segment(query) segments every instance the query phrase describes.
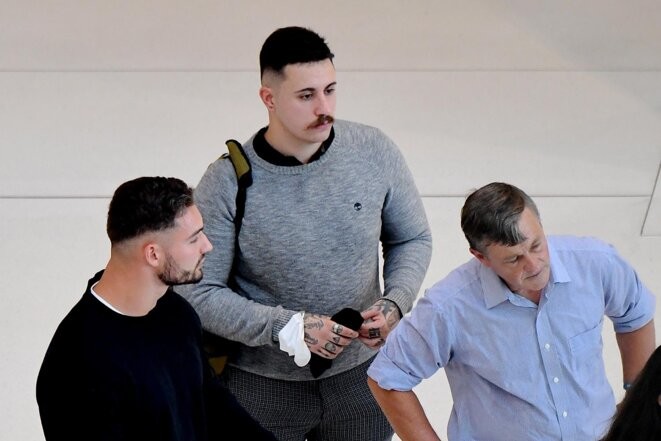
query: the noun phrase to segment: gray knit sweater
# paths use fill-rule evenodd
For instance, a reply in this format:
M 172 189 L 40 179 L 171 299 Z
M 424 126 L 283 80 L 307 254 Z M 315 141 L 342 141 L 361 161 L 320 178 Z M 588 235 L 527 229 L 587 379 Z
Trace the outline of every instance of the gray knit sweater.
M 204 231 L 215 248 L 206 257 L 203 280 L 194 286 L 178 290 L 197 310 L 206 329 L 244 344 L 232 364 L 246 371 L 272 378 L 297 381 L 313 379 L 308 368 L 297 367 L 292 358 L 279 349 L 278 333 L 296 312 L 303 311 L 331 316 L 346 306 L 363 312 L 383 295 L 397 304 L 404 314 L 409 311 L 419 290 L 431 257 L 431 237 L 423 206 L 411 175 L 397 146 L 378 129 L 345 121 L 337 121 L 334 125 L 335 137 L 330 147 L 318 160 L 302 166 L 277 166 L 263 160 L 255 152 L 252 144 L 254 136 L 243 147 L 253 167 L 253 185 L 248 188 L 245 212 L 239 239 L 240 254 L 237 259 L 235 292 L 228 287 L 227 281 L 234 257 L 234 219 L 237 181 L 231 161 L 221 158 L 210 165 L 195 191 L 195 199 L 204 219 Z M 323 378 L 351 369 L 374 355 L 374 351 L 356 340 L 337 357 Z M 379 241 L 384 249 L 383 294 L 379 282 Z

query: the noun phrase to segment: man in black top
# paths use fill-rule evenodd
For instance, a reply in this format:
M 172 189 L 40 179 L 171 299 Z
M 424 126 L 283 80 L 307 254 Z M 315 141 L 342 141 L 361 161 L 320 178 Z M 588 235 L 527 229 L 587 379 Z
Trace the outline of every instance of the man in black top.
M 109 206 L 107 228 L 111 244 L 111 255 L 107 266 L 90 280 L 85 293 L 60 324 L 48 348 L 37 381 L 37 397 L 43 430 L 47 440 L 126 440 L 197 441 L 227 439 L 224 433 L 239 432 L 248 439 L 276 440 L 271 434 L 259 426 L 214 377 L 201 345 L 201 326 L 199 317 L 187 302 L 169 287 L 201 280 L 203 256 L 213 248 L 204 233 L 201 215 L 193 203 L 192 189 L 178 178 L 144 177 L 123 183 L 115 192 Z

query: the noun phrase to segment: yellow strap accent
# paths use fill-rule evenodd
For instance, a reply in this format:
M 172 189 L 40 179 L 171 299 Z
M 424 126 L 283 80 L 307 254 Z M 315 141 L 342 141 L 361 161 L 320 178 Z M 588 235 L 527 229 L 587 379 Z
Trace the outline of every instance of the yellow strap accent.
M 209 358 L 209 362 L 213 370 L 216 375 L 220 375 L 222 372 L 225 366 L 228 357 L 226 356 L 217 356 L 215 357 L 211 357 Z
M 241 150 L 241 148 L 238 142 L 232 139 L 225 141 L 229 151 L 230 158 L 235 169 L 237 175 L 240 180 L 244 175 L 250 171 L 250 167 L 248 163 Z

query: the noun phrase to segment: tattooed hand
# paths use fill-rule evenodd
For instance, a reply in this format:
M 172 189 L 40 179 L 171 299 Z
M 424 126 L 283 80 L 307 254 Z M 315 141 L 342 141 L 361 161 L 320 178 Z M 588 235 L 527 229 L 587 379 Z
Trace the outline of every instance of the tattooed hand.
M 359 340 L 370 348 L 377 349 L 384 344 L 387 336 L 400 320 L 401 316 L 399 309 L 395 303 L 389 300 L 382 298 L 361 314 L 365 320 L 359 331 L 360 335 Z
M 347 327 L 341 325 L 333 321 L 330 317 L 306 312 L 304 315 L 304 339 L 311 352 L 319 355 L 325 358 L 334 359 L 341 353 L 345 346 L 349 345 L 353 339 L 359 336 L 357 332 Z

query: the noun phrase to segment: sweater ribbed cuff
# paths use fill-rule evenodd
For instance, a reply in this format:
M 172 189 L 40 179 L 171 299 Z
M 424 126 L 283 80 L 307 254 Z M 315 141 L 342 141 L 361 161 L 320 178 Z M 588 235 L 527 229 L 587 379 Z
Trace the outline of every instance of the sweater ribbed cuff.
M 384 298 L 393 302 L 397 305 L 401 313 L 402 317 L 410 311 L 412 307 L 414 299 L 412 296 L 403 290 L 395 288 L 389 290 L 384 294 Z
M 279 340 L 278 334 L 298 311 L 294 311 L 282 309 L 279 313 L 276 319 L 272 329 L 272 340 L 277 343 Z

